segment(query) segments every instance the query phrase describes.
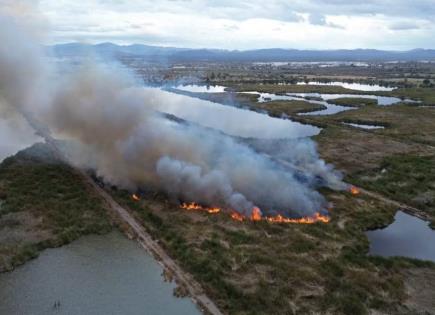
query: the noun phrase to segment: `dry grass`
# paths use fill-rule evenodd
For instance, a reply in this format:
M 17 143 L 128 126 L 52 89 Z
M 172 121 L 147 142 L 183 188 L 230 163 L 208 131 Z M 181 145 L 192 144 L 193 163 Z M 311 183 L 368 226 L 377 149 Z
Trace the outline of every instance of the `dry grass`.
M 383 226 L 392 221 L 396 210 L 380 202 L 362 196 L 356 198 L 347 193 L 324 192 L 335 206 L 332 212 L 332 222 L 328 224 L 301 225 L 273 224 L 265 222 L 233 222 L 227 214 L 212 215 L 182 210 L 176 205 L 168 202 L 163 195 L 145 195 L 140 202 L 134 202 L 126 191 L 110 191 L 120 203 L 132 209 L 147 229 L 178 262 L 200 282 L 210 296 L 226 314 L 302 314 L 315 312 L 337 314 L 366 314 L 371 308 L 386 312 L 398 312 L 405 299 L 404 279 L 400 271 L 415 264 L 411 261 L 404 260 L 396 263 L 390 258 L 388 267 L 384 261 L 367 257 L 368 243 L 364 233 L 365 229 Z

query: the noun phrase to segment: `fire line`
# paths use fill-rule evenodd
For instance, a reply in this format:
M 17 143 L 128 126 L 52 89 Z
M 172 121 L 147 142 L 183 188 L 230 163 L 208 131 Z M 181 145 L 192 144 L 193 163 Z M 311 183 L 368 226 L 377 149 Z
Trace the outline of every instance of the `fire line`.
M 326 215 L 323 215 L 318 212 L 311 216 L 304 217 L 298 218 L 291 218 L 285 217 L 281 215 L 271 216 L 263 216 L 260 209 L 257 206 L 252 209 L 251 215 L 248 217 L 236 211 L 232 210 L 229 212 L 232 220 L 241 222 L 246 221 L 251 221 L 255 222 L 260 221 L 265 221 L 271 223 L 278 223 L 301 224 L 313 224 L 318 222 L 325 223 L 330 222 L 330 217 Z M 185 203 L 181 204 L 180 208 L 185 210 L 192 211 L 199 211 L 206 212 L 210 214 L 217 214 L 225 211 L 218 207 L 206 207 L 194 202 L 190 203 Z

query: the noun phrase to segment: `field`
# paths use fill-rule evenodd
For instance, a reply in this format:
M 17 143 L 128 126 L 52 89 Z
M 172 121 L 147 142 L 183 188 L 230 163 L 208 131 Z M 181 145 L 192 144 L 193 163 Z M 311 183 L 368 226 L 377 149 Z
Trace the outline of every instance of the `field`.
M 385 200 L 362 194 L 356 197 L 349 194 L 327 191 L 323 192 L 334 205 L 331 224 L 299 225 L 276 225 L 260 222 L 233 222 L 225 214 L 213 215 L 183 211 L 175 204 L 167 203 L 165 197 L 144 195 L 140 202 L 133 201 L 127 192 L 113 192 L 121 203 L 130 207 L 173 257 L 202 283 L 208 293 L 227 314 L 304 314 L 313 312 L 335 314 L 410 314 L 434 311 L 435 305 L 430 301 L 434 292 L 435 264 L 402 258 L 367 257 L 368 243 L 364 231 L 385 226 L 391 223 L 397 210 L 396 201 L 418 208 L 434 225 L 435 219 L 434 159 L 435 111 L 431 108 L 407 104 L 388 106 L 376 106 L 376 101 L 362 98 L 343 98 L 333 103 L 359 108 L 329 116 L 298 116 L 298 113 L 322 109 L 322 105 L 311 104 L 305 101 L 274 101 L 259 103 L 250 95 L 233 93 L 233 91 L 254 91 L 278 94 L 300 92 L 363 94 L 373 94 L 421 100 L 423 105 L 431 105 L 435 92 L 433 88 L 408 87 L 390 92 L 362 92 L 331 86 L 310 86 L 287 84 L 253 83 L 254 78 L 246 72 L 242 80 L 235 82 L 224 80 L 214 82 L 229 87 L 227 93 L 180 93 L 227 105 L 247 107 L 278 117 L 286 116 L 303 123 L 311 124 L 324 128 L 316 138 L 319 152 L 326 161 L 332 163 L 345 174 L 345 180 L 382 196 Z M 386 129 L 366 130 L 344 125 L 344 122 L 381 125 Z
M 435 88 L 413 88 L 387 92 L 378 92 L 378 94 L 395 96 L 400 95 L 409 98 L 419 99 L 423 102 L 417 105 L 404 103 L 391 106 L 375 106 L 373 100 L 358 98 L 343 98 L 332 101 L 337 104 L 356 107 L 357 109 L 342 112 L 334 115 L 301 116 L 297 114 L 322 109 L 322 105 L 312 104 L 305 101 L 275 101 L 260 103 L 255 101 L 242 104 L 254 110 L 266 111 L 270 115 L 278 117 L 286 116 L 300 122 L 315 125 L 323 128 L 322 132 L 315 137 L 321 157 L 338 167 L 346 176 L 349 182 L 390 197 L 395 200 L 414 206 L 426 212 L 428 218 L 435 222 L 435 190 L 433 184 L 434 173 L 433 162 L 435 155 L 435 111 L 430 102 L 435 95 Z M 338 93 L 344 88 L 327 86 L 267 85 L 262 84 L 254 85 L 250 84 L 246 85 L 241 84 L 236 89 L 240 91 L 258 91 L 270 93 L 311 92 Z M 384 129 L 366 130 L 346 125 L 343 123 L 352 123 L 384 126 Z M 219 95 L 210 93 L 209 99 L 219 102 Z M 361 93 L 361 91 L 350 92 L 346 89 L 345 94 Z
M 431 67 L 426 74 L 422 68 L 411 77 L 399 77 L 408 69 L 406 64 L 401 72 L 387 66 L 381 73 L 376 66 L 353 74 L 349 68 L 269 71 L 261 78 L 262 68 L 228 65 L 224 73 L 221 65 L 209 65 L 208 69 L 198 72 L 194 67 L 183 70 L 158 70 L 158 74 L 175 79 L 187 75 L 209 79 L 214 72 L 213 82 L 230 87 L 226 93 L 203 93 L 177 92 L 230 106 L 240 106 L 278 117 L 285 116 L 297 121 L 324 128 L 315 139 L 321 157 L 344 173 L 346 181 L 382 197 L 366 194 L 353 195 L 347 191 L 336 192 L 325 188 L 321 191 L 332 205 L 330 223 L 300 224 L 275 224 L 266 222 L 234 221 L 226 213 L 212 214 L 181 209 L 178 204 L 159 191 L 143 192 L 139 201 L 133 199 L 129 191 L 110 186 L 104 187 L 120 204 L 126 207 L 177 262 L 198 281 L 224 314 L 435 314 L 435 263 L 399 257 L 385 258 L 367 255 L 370 244 L 364 232 L 392 224 L 398 202 L 417 208 L 435 226 L 435 109 L 404 103 L 392 106 L 377 106 L 374 101 L 361 98 L 343 98 L 335 102 L 357 108 L 329 116 L 302 116 L 297 114 L 325 108 L 305 101 L 275 101 L 258 103 L 255 95 L 234 93 L 237 91 L 259 91 L 271 93 L 309 92 L 388 95 L 421 100 L 421 105 L 434 105 L 435 88 L 420 86 L 425 76 L 432 77 L 435 72 Z M 0 271 L 9 270 L 35 256 L 44 248 L 59 246 L 88 233 L 105 233 L 111 229 L 113 222 L 104 203 L 76 171 L 56 159 L 46 145 L 39 144 L 4 161 L 0 166 Z M 350 78 L 366 82 L 397 82 L 406 87 L 390 92 L 363 92 L 331 86 L 312 86 L 289 84 L 272 84 L 284 80 L 293 80 L 297 77 L 324 79 Z M 384 129 L 368 130 L 347 126 L 344 122 L 382 125 Z M 178 287 L 177 294 L 183 295 L 183 287 Z

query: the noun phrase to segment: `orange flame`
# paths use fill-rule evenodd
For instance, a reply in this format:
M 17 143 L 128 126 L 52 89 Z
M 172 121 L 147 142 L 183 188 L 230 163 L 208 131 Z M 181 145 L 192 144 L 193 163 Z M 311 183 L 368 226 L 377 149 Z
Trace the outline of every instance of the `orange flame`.
M 138 201 L 140 201 L 141 200 L 139 196 L 136 194 L 134 194 L 131 196 L 133 200 Z
M 304 224 L 313 224 L 319 222 L 326 223 L 330 222 L 330 217 L 326 215 L 323 215 L 318 212 L 311 216 L 304 217 L 298 218 L 291 218 L 285 217 L 281 215 L 271 216 L 262 216 L 261 210 L 257 207 L 253 207 L 250 217 L 247 217 L 237 211 L 231 210 L 230 216 L 233 220 L 241 222 L 249 219 L 254 222 L 259 221 L 264 221 L 272 223 L 281 223 Z M 180 207 L 183 209 L 191 211 L 202 211 L 206 212 L 210 214 L 215 214 L 220 213 L 223 209 L 216 207 L 205 207 L 199 204 L 193 202 L 191 203 L 183 203 Z
M 276 223 L 287 223 L 306 224 L 313 224 L 317 222 L 320 222 L 327 223 L 331 220 L 329 216 L 321 215 L 321 214 L 317 212 L 312 216 L 305 217 L 299 218 L 288 218 L 281 216 L 283 215 L 278 215 L 264 218 L 269 222 Z
M 355 186 L 351 185 L 353 186 L 350 186 L 349 191 L 352 195 L 356 195 L 360 194 L 360 190 Z
M 233 220 L 242 222 L 243 220 L 244 222 L 245 217 L 241 214 L 238 212 L 235 211 L 230 214 L 232 215 L 230 215 Z
M 204 207 L 194 202 L 190 203 L 183 203 L 181 206 L 182 209 L 184 209 L 192 211 L 205 211 L 211 214 L 216 214 L 220 212 L 221 210 L 220 208 L 216 207 Z
M 254 221 L 260 221 L 262 220 L 262 216 L 261 211 L 258 207 L 253 207 L 251 215 L 251 220 Z

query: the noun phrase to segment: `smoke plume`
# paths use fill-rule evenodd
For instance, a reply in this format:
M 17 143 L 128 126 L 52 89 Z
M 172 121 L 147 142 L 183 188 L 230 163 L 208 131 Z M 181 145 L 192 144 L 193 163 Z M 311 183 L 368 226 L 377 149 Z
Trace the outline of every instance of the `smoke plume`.
M 340 177 L 331 168 L 318 158 L 314 143 L 308 139 L 292 140 L 286 147 L 261 145 L 251 146 L 241 140 L 209 128 L 204 128 L 195 124 L 181 124 L 171 120 L 159 112 L 159 108 L 148 93 L 136 83 L 125 69 L 87 64 L 68 74 L 59 75 L 48 66 L 42 49 L 29 35 L 16 18 L 0 16 L 0 39 L 6 45 L 0 45 L 0 77 L 1 109 L 28 110 L 57 135 L 71 139 L 78 144 L 69 156 L 78 166 L 94 168 L 106 181 L 128 189 L 150 188 L 166 192 L 171 198 L 234 209 L 248 215 L 254 205 L 271 214 L 279 213 L 291 216 L 310 215 L 326 207 L 326 201 L 315 189 L 320 185 L 340 188 Z M 152 98 L 158 97 L 158 93 L 152 93 Z M 242 126 L 244 121 L 233 122 Z

